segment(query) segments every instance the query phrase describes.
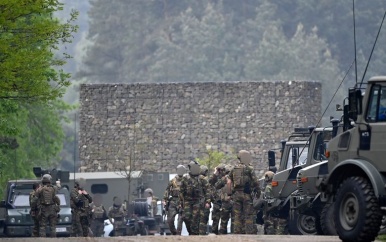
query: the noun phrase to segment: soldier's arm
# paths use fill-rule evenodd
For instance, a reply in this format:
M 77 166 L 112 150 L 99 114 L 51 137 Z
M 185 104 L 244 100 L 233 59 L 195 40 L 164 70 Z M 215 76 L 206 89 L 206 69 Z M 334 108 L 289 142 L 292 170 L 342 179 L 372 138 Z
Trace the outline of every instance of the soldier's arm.
M 261 193 L 261 190 L 259 180 L 256 175 L 254 171 L 253 170 L 252 168 L 251 171 L 251 181 L 252 187 L 256 193 L 257 197 L 260 197 Z
M 208 180 L 209 184 L 213 186 L 217 183 L 220 177 L 218 175 L 214 174 L 213 175 L 212 174 Z
M 227 182 L 227 177 L 225 176 L 223 177 L 216 182 L 214 186 L 215 189 L 220 189 L 225 186 L 225 185 Z
M 184 195 L 186 191 L 186 185 L 183 179 L 180 186 L 179 200 L 181 207 L 183 207 L 184 199 Z
M 212 196 L 213 193 L 212 188 L 208 181 L 206 179 L 202 179 L 202 183 L 204 187 L 205 195 L 205 203 L 209 203 L 210 205 Z
M 71 200 L 74 200 L 72 201 L 76 204 L 78 204 L 80 200 L 78 191 L 76 190 L 78 189 L 72 189 L 71 192 L 70 196 Z
M 165 191 L 163 199 L 165 202 L 169 199 L 169 192 L 172 185 L 172 183 L 170 180 Z

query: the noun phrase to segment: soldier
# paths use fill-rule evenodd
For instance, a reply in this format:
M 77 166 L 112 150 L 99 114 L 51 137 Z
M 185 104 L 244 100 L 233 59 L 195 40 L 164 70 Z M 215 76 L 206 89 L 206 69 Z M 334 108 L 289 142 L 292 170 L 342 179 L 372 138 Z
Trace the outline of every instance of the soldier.
M 258 197 L 261 194 L 259 182 L 250 164 L 252 158 L 250 152 L 243 150 L 239 150 L 238 156 L 239 164 L 236 165 L 230 173 L 229 176 L 233 185 L 233 197 L 234 225 L 234 230 L 235 234 L 257 234 L 257 230 L 254 224 L 255 217 L 253 205 L 253 200 L 251 194 L 254 190 Z
M 215 184 L 215 188 L 217 189 L 221 188 L 221 192 L 220 196 L 221 200 L 221 205 L 220 214 L 221 222 L 220 227 L 219 234 L 227 234 L 227 228 L 228 222 L 231 217 L 233 217 L 232 215 L 233 211 L 232 210 L 233 206 L 232 195 L 232 189 L 231 178 L 230 180 L 229 175 L 230 171 L 234 168 L 230 165 L 226 165 L 225 168 L 225 176 L 221 179 Z
M 113 202 L 113 206 L 110 207 L 108 213 L 108 217 L 110 221 L 111 224 L 113 224 L 114 236 L 121 236 L 125 235 L 126 227 L 126 220 L 125 218 L 126 214 L 126 210 L 125 210 L 121 200 L 119 197 L 115 197 L 114 201 Z
M 94 196 L 92 207 L 92 214 L 91 229 L 93 233 L 94 237 L 101 237 L 104 233 L 104 222 L 107 218 L 108 219 L 106 210 L 105 209 L 102 203 L 102 196 L 98 194 Z
M 29 196 L 30 210 L 30 214 L 33 220 L 34 226 L 33 224 L 32 237 L 38 237 L 39 235 L 39 220 L 38 216 L 39 200 L 37 196 L 36 195 L 37 190 L 40 188 L 40 184 L 38 183 L 34 183 L 33 186 L 33 190 L 30 194 Z
M 51 184 L 51 175 L 45 174 L 42 178 L 42 185 L 36 192 L 36 196 L 38 199 L 39 209 L 38 215 L 39 221 L 39 237 L 46 237 L 46 228 L 47 222 L 49 222 L 50 230 L 50 237 L 56 237 L 57 210 L 56 205 L 60 206 L 60 201 L 56 194 L 56 190 Z
M 149 209 L 149 216 L 153 217 L 157 214 L 158 210 L 157 203 L 158 198 L 153 195 L 153 190 L 150 188 L 146 188 L 144 192 L 144 196 L 147 198 L 147 202 Z
M 213 208 L 212 209 L 212 233 L 217 234 L 219 233 L 219 226 L 221 211 L 220 213 L 221 205 L 221 189 L 217 189 L 214 187 L 217 182 L 225 175 L 225 165 L 223 164 L 219 164 L 215 169 L 215 170 L 214 174 L 212 174 L 208 181 L 211 186 L 213 192 L 212 197 Z
M 183 220 L 182 217 L 182 210 L 180 206 L 179 196 L 181 183 L 183 176 L 186 172 L 186 168 L 182 165 L 177 165 L 177 174 L 169 183 L 165 191 L 163 201 L 164 206 L 167 213 L 167 221 L 170 230 L 173 235 L 181 235 L 182 225 Z M 178 217 L 177 230 L 174 223 L 176 214 L 178 214 Z
M 268 234 L 271 235 L 276 234 L 280 235 L 287 234 L 286 231 L 286 227 L 287 223 L 285 219 L 281 219 L 273 217 L 270 212 L 270 199 L 273 199 L 272 192 L 272 181 L 274 174 L 272 171 L 267 171 L 264 176 L 265 176 L 265 181 L 266 185 L 264 193 L 264 198 L 265 202 L 263 220 L 264 218 L 264 234 Z
M 200 210 L 200 217 L 199 234 L 202 235 L 206 235 L 207 233 L 207 227 L 209 219 L 210 211 L 210 206 L 207 210 L 206 208 Z M 201 165 L 200 168 L 200 175 L 206 179 L 208 182 L 208 175 L 209 171 L 207 166 L 203 165 Z M 211 201 L 212 199 L 213 193 L 212 195 L 211 193 Z M 213 191 L 212 188 L 211 190 Z
M 85 180 L 83 178 L 75 179 L 74 187 L 71 191 L 70 197 L 71 197 L 70 201 L 72 210 L 72 236 L 75 237 L 79 236 L 88 237 L 89 235 L 91 215 L 91 210 L 90 203 L 92 203 L 92 198 L 87 191 L 83 189 L 85 184 Z
M 189 173 L 184 176 L 181 183 L 180 192 L 180 200 L 184 215 L 184 222 L 188 231 L 189 235 L 199 235 L 200 214 L 200 210 L 204 209 L 209 209 L 211 201 L 211 190 L 209 184 L 205 178 L 200 175 L 200 167 L 198 163 L 194 161 L 191 161 L 188 166 L 189 168 Z

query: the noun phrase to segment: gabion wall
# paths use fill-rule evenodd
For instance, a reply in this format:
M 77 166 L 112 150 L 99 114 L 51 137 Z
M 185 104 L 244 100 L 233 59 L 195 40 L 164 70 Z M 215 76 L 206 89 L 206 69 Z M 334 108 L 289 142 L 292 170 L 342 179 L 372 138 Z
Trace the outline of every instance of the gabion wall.
M 175 167 L 179 164 L 187 164 L 191 159 L 206 157 L 208 148 L 235 155 L 239 149 L 244 149 L 251 151 L 253 155 L 253 164 L 257 171 L 263 172 L 267 167 L 267 150 L 280 147 L 280 140 L 285 139 L 295 127 L 304 127 L 315 125 L 321 114 L 321 84 L 317 82 L 291 81 L 273 82 L 200 83 L 124 84 L 82 84 L 80 92 L 80 116 L 79 142 L 81 164 L 85 171 L 115 171 L 130 166 L 138 170 L 175 172 Z

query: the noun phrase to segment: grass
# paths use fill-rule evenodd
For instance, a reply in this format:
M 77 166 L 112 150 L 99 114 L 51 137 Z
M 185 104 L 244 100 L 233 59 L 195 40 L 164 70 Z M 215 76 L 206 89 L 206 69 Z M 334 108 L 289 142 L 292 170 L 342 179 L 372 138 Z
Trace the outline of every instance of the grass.
M 375 239 L 381 241 L 386 241 L 386 234 L 384 235 L 380 235 Z

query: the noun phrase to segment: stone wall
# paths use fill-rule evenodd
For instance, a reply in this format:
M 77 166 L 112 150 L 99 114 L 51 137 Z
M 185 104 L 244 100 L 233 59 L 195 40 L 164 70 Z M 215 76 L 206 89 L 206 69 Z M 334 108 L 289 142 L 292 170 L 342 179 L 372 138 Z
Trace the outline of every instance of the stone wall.
M 81 164 L 88 171 L 110 171 L 122 169 L 130 165 L 136 169 L 174 172 L 177 164 L 186 164 L 193 158 L 204 158 L 207 153 L 205 149 L 209 148 L 235 155 L 239 149 L 251 150 L 253 157 L 253 166 L 262 172 L 267 168 L 267 151 L 272 148 L 278 148 L 281 140 L 287 137 L 294 127 L 305 127 L 315 124 L 320 117 L 321 111 L 321 84 L 317 82 L 290 81 L 272 82 L 201 83 L 123 84 L 85 84 L 80 87 L 80 134 L 79 142 Z

